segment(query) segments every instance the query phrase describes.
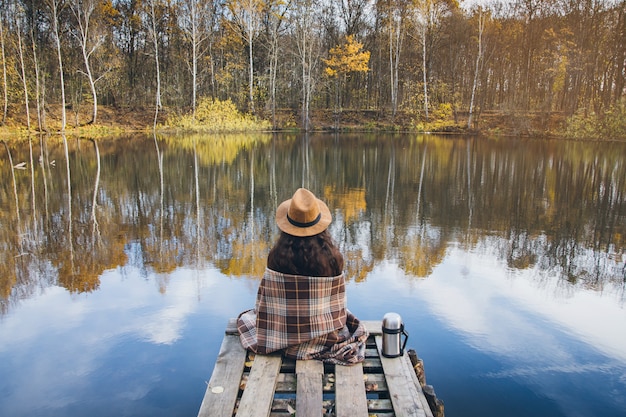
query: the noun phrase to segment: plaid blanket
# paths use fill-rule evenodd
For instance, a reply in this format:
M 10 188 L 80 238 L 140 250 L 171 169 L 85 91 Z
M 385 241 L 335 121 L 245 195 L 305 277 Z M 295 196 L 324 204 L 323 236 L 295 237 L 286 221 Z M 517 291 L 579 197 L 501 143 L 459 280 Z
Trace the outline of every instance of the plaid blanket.
M 334 277 L 306 277 L 279 273 L 267 268 L 258 290 L 255 308 L 241 313 L 238 318 L 237 325 L 243 347 L 264 355 L 283 349 L 285 355 L 297 359 L 317 359 L 331 363 L 347 365 L 364 361 L 365 343 L 368 335 L 363 325 L 346 307 L 345 283 L 344 274 Z

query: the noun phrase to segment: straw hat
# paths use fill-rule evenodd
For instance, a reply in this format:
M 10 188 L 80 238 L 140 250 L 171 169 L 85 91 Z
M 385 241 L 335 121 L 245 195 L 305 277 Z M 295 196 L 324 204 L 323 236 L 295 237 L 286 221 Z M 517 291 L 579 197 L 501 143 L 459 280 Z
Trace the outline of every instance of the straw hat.
M 276 221 L 280 230 L 291 235 L 300 237 L 313 236 L 325 230 L 332 221 L 332 216 L 329 209 L 325 203 L 317 198 L 311 191 L 300 187 L 294 194 L 292 198 L 281 203 L 277 209 L 276 214 Z

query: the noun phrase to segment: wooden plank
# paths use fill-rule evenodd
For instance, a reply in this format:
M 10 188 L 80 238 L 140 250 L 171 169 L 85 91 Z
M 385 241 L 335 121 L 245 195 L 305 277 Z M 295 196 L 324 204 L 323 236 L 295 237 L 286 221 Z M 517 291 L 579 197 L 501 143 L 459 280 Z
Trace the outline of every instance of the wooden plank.
M 219 353 L 198 414 L 199 417 L 231 417 L 235 404 L 246 357 L 246 351 L 242 346 L 238 337 L 234 336 L 225 336 L 222 342 Z
M 403 357 L 393 358 L 387 358 L 382 355 L 382 336 L 376 336 L 376 342 L 388 387 L 390 398 L 392 401 L 395 413 L 397 417 L 426 417 L 425 411 L 419 396 L 421 393 L 414 381 L 410 373 L 414 373 L 412 368 L 406 366 L 406 362 Z
M 391 401 L 388 399 L 373 399 L 368 401 L 368 408 L 369 412 L 375 413 L 377 417 L 381 414 L 378 413 L 393 413 L 393 407 Z
M 296 365 L 297 393 L 296 394 L 296 412 L 298 416 L 309 417 L 318 417 L 322 416 L 323 388 L 323 382 L 324 366 L 321 361 L 313 360 L 297 360 Z
M 235 318 L 230 318 L 227 324 L 227 326 L 225 330 L 225 334 L 228 335 L 239 335 L 237 327 L 237 319 Z
M 372 321 L 362 320 L 361 322 L 365 327 L 371 336 L 372 335 L 378 335 L 382 334 L 382 321 L 378 320 L 379 321 Z
M 406 365 L 411 371 L 410 373 L 412 377 L 414 384 L 418 387 L 419 395 L 419 399 L 422 405 L 426 415 L 426 417 L 434 417 L 433 413 L 423 392 L 422 387 L 416 374 L 410 359 L 408 355 L 405 354 L 402 359 L 405 361 Z
M 242 395 L 236 416 L 251 417 L 267 417 L 270 413 L 277 380 L 280 370 L 282 359 L 280 355 L 259 355 L 257 354 L 254 359 L 247 383 Z
M 349 366 L 335 365 L 335 408 L 337 417 L 353 417 L 368 416 L 367 401 L 365 393 L 365 384 L 363 374 L 363 368 L 361 363 Z

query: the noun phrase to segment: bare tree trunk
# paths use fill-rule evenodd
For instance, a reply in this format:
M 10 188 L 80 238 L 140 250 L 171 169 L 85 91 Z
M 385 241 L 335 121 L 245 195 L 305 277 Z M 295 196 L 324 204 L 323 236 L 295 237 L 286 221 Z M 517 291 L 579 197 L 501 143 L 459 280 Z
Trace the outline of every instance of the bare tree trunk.
M 90 62 L 90 57 L 102 43 L 102 39 L 98 38 L 89 48 L 90 38 L 90 33 L 92 21 L 92 17 L 96 7 L 96 2 L 92 0 L 79 1 L 75 0 L 72 4 L 72 8 L 78 24 L 79 33 L 79 37 L 81 44 L 81 49 L 85 70 L 84 74 L 87 76 L 93 100 L 92 117 L 90 124 L 95 124 L 97 120 L 98 104 L 96 86 L 96 81 L 93 74 Z
M 151 29 L 155 57 L 156 75 L 156 89 L 155 112 L 153 124 L 153 130 L 156 130 L 157 123 L 159 110 L 162 106 L 161 101 L 161 90 L 160 67 L 159 58 L 158 39 L 156 27 L 156 16 L 154 4 L 155 0 L 150 0 Z
M 250 109 L 251 113 L 255 114 L 254 93 L 254 79 L 253 72 L 254 68 L 253 57 L 253 43 L 252 28 L 250 23 L 249 26 L 248 44 L 249 50 L 249 95 Z
M 475 65 L 475 70 L 470 103 L 468 121 L 468 129 L 472 127 L 475 96 L 479 79 L 480 63 L 482 59 L 483 52 L 483 48 L 482 39 L 485 23 L 486 17 L 483 11 L 482 7 L 479 6 L 478 14 L 478 51 L 476 60 Z
M 258 33 L 261 20 L 261 11 L 264 5 L 262 0 L 234 0 L 227 3 L 232 16 L 242 34 L 242 39 L 247 43 L 248 49 L 248 91 L 249 109 L 251 113 L 255 114 L 254 91 L 254 73 L 253 46 L 254 40 Z
M 67 122 L 66 107 L 66 97 L 64 80 L 63 63 L 61 51 L 61 46 L 58 23 L 58 15 L 64 4 L 64 0 L 47 0 L 45 4 L 49 7 L 51 15 L 50 18 L 52 26 L 52 31 L 54 35 L 58 64 L 60 81 L 61 103 L 61 132 L 65 132 Z
M 8 85 L 7 76 L 6 57 L 5 53 L 4 32 L 4 24 L 3 19 L 0 19 L 0 44 L 2 61 L 3 79 L 3 89 L 4 93 L 3 98 L 3 112 L 1 125 L 5 126 L 8 112 Z
M 427 76 L 427 50 L 426 46 L 427 28 L 428 26 L 425 21 L 422 31 L 422 67 L 423 77 L 424 99 L 424 104 L 425 118 L 427 122 L 429 119 L 428 89 Z
M 309 117 L 311 99 L 314 88 L 314 81 L 313 76 L 317 61 L 318 55 L 316 40 L 314 36 L 316 24 L 314 14 L 314 9 L 320 5 L 311 0 L 302 0 L 297 3 L 297 9 L 296 14 L 299 20 L 296 24 L 298 54 L 300 59 L 301 69 L 302 95 L 302 126 L 305 131 L 309 131 L 310 127 L 310 115 Z
M 39 132 L 43 132 L 44 128 L 43 119 L 44 119 L 43 112 L 42 98 L 40 80 L 40 73 L 39 64 L 37 56 L 35 40 L 33 31 L 31 31 L 31 41 L 32 45 L 33 59 L 35 74 L 35 84 L 36 106 L 38 129 Z
M 309 129 L 309 105 L 307 91 L 308 93 L 307 66 L 306 56 L 307 40 L 306 35 L 303 34 L 301 41 L 299 44 L 300 50 L 301 72 L 302 71 L 301 77 L 302 87 L 302 111 L 301 109 L 302 125 L 306 133 Z
M 197 34 L 197 30 L 194 26 L 192 38 L 192 114 L 195 119 L 197 96 L 197 71 L 198 73 L 197 67 L 198 55 Z
M 267 11 L 267 15 L 265 19 L 268 23 L 270 35 L 269 49 L 270 63 L 269 61 L 270 70 L 269 77 L 270 101 L 272 122 L 272 126 L 276 128 L 276 93 L 279 53 L 279 37 L 282 24 L 285 20 L 285 16 L 291 5 L 291 1 L 285 3 L 279 2 L 273 3 Z
M 198 71 L 198 63 L 210 48 L 210 44 L 206 47 L 202 47 L 210 38 L 212 34 L 210 30 L 213 26 L 215 15 L 215 5 L 213 1 L 201 0 L 185 0 L 181 2 L 183 9 L 181 13 L 184 19 L 183 30 L 190 43 L 191 49 L 191 57 L 189 63 L 192 81 L 192 95 L 191 99 L 192 115 L 195 119 L 198 97 Z M 210 69 L 212 73 L 212 63 Z
M 28 90 L 26 76 L 25 67 L 23 46 L 22 41 L 21 28 L 19 23 L 16 19 L 16 32 L 18 40 L 18 52 L 20 64 L 21 73 L 21 77 L 23 86 L 25 102 L 26 119 L 27 129 L 29 133 L 31 129 L 30 115 Z
M 270 65 L 270 101 L 272 122 L 272 126 L 275 128 L 277 124 L 276 121 L 276 86 L 278 63 L 278 40 L 277 36 L 273 35 L 274 36 L 271 42 Z
M 276 85 L 278 61 L 278 34 L 280 25 L 282 20 L 282 16 L 277 18 L 273 16 L 271 9 L 269 14 L 270 36 L 270 49 L 269 53 L 270 57 L 269 67 L 270 71 L 269 75 L 270 101 L 272 123 L 272 127 L 276 127 Z
M 398 106 L 399 74 L 399 65 L 400 51 L 403 37 L 402 36 L 402 12 L 398 10 L 389 10 L 389 49 L 390 71 L 390 80 L 392 112 L 392 116 L 395 117 L 397 112 Z
M 97 120 L 98 107 L 97 90 L 96 92 L 95 80 L 94 80 L 89 61 L 89 54 L 87 54 L 85 49 L 83 49 L 83 55 L 84 61 L 86 68 L 86 73 L 90 87 L 91 92 L 93 101 L 92 114 L 92 118 L 89 124 L 95 124 Z

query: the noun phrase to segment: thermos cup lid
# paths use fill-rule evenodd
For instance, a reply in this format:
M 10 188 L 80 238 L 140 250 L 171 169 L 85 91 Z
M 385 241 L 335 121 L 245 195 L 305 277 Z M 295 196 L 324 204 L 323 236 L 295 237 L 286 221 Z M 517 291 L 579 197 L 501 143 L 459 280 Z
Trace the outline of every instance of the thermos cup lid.
M 401 316 L 398 314 L 393 312 L 389 312 L 384 315 L 382 325 L 383 329 L 392 330 L 400 330 L 403 328 Z

